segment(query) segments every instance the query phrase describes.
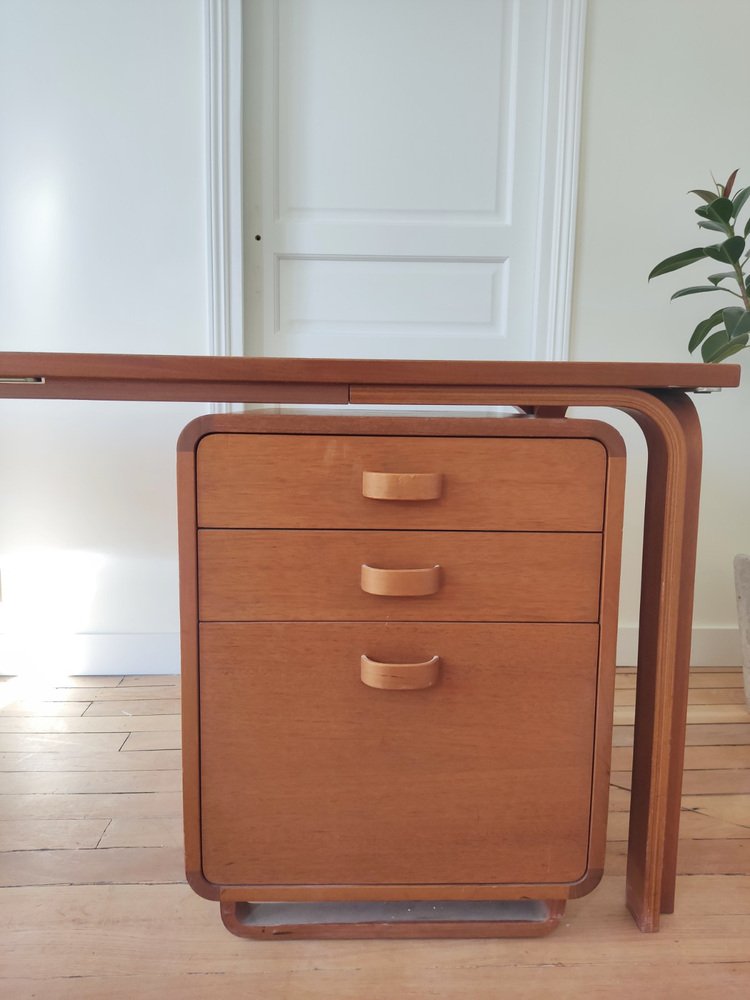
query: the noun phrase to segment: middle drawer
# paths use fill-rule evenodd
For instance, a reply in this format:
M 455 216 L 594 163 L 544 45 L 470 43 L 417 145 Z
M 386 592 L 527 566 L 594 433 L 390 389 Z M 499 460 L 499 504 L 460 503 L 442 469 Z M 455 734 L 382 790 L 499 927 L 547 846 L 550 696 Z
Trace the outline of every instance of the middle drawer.
M 516 533 L 482 532 L 274 530 L 202 529 L 198 533 L 199 618 L 204 621 L 367 620 L 582 622 L 598 621 L 601 538 L 599 533 Z M 364 591 L 362 566 L 376 571 L 365 571 L 365 586 L 372 590 L 372 581 L 384 580 L 389 587 L 398 577 L 378 570 L 425 570 L 420 576 L 432 581 L 435 591 L 425 596 L 385 596 Z

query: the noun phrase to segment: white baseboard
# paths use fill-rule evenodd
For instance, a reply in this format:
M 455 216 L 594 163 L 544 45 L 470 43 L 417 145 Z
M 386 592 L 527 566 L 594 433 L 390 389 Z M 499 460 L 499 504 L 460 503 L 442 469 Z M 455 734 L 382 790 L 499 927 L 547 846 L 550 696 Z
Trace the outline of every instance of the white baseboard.
M 142 633 L 100 634 L 96 633 L 59 636 L 32 636 L 0 635 L 0 675 L 50 674 L 73 675 L 123 675 L 180 674 L 179 633 Z
M 0 634 L 0 675 L 9 675 L 53 671 L 62 675 L 115 675 L 180 674 L 179 637 L 178 633 L 124 633 L 120 634 L 79 634 L 61 637 L 19 637 Z M 696 627 L 693 631 L 691 662 L 693 666 L 741 666 L 739 628 L 728 627 Z M 621 666 L 634 666 L 637 660 L 638 629 L 634 626 L 619 628 L 617 662 Z
M 739 631 L 737 627 L 730 626 L 722 627 L 710 627 L 698 626 L 693 629 L 692 638 L 691 665 L 699 667 L 725 666 L 729 667 L 740 666 L 742 662 L 741 657 Z M 621 626 L 618 631 L 617 665 L 622 666 L 634 666 L 637 662 L 638 628 L 634 626 Z

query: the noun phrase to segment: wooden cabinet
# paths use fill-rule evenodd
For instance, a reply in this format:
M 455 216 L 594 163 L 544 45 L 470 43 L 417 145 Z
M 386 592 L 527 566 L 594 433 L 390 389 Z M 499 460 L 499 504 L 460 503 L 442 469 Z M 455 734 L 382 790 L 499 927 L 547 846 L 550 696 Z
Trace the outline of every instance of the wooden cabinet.
M 185 429 L 179 449 L 180 538 L 185 696 L 185 823 L 188 878 L 198 893 L 221 901 L 226 926 L 247 936 L 543 933 L 558 922 L 565 899 L 590 891 L 601 876 L 605 835 L 624 462 L 622 441 L 608 425 L 578 420 L 249 415 L 201 418 Z M 380 905 L 375 918 L 358 909 L 369 902 Z

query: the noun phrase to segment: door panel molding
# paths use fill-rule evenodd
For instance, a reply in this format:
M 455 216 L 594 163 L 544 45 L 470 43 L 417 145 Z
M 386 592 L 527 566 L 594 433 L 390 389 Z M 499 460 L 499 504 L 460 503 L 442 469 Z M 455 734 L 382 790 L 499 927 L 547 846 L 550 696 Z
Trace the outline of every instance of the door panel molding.
M 547 7 L 543 133 L 535 276 L 527 357 L 538 360 L 564 360 L 568 355 L 574 248 L 580 116 L 587 0 L 556 0 Z M 244 259 L 243 220 L 242 0 L 204 0 L 206 13 L 206 58 L 209 276 L 211 349 L 217 355 L 245 354 L 245 318 L 254 314 L 252 302 L 249 309 L 243 307 L 243 283 L 254 264 Z M 281 260 L 329 257 L 305 246 L 306 209 L 299 217 L 302 235 L 299 254 L 284 246 L 271 266 L 278 272 Z M 325 214 L 332 227 L 344 231 L 358 211 L 336 209 Z M 268 31 L 278 40 L 278 0 L 264 0 Z M 502 260 L 489 241 L 466 260 Z M 401 259 L 379 251 L 374 246 L 347 259 Z M 404 217 L 401 212 L 376 212 L 377 219 L 398 229 Z M 263 326 L 279 318 L 279 294 L 266 308 Z M 501 219 L 507 202 L 498 185 L 495 219 Z M 505 17 L 517 20 L 518 0 L 507 0 Z M 436 244 L 430 260 L 448 259 L 447 248 Z M 272 149 L 260 154 L 278 164 L 277 142 Z M 274 190 L 272 210 L 276 218 L 281 193 Z M 476 212 L 455 212 L 456 225 Z M 278 51 L 274 52 L 273 76 L 277 79 Z M 512 59 L 505 76 L 515 72 Z M 260 264 L 251 273 L 256 278 L 261 272 Z M 416 259 L 426 259 L 414 246 Z M 278 169 L 271 169 L 271 175 L 278 179 Z M 429 224 L 429 213 L 423 214 L 424 223 Z M 274 100 L 278 121 L 278 94 Z M 420 213 L 406 211 L 410 219 Z
M 242 127 L 241 110 L 242 88 L 242 0 L 204 0 L 205 48 L 204 64 L 205 74 L 207 221 L 208 318 L 209 350 L 213 356 L 243 355 L 243 248 L 242 225 Z

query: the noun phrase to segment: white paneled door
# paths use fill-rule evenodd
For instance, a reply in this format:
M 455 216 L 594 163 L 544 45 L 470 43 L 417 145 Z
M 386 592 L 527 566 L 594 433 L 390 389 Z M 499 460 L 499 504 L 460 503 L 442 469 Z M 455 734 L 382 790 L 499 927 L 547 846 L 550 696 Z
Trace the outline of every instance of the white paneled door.
M 570 100 L 559 81 L 572 5 L 553 0 L 246 0 L 243 6 L 243 154 L 245 350 L 252 355 L 512 359 L 561 356 L 563 336 L 552 346 L 551 317 L 569 276 L 560 263 L 560 247 L 569 237 L 558 217 L 563 210 L 561 102 Z

